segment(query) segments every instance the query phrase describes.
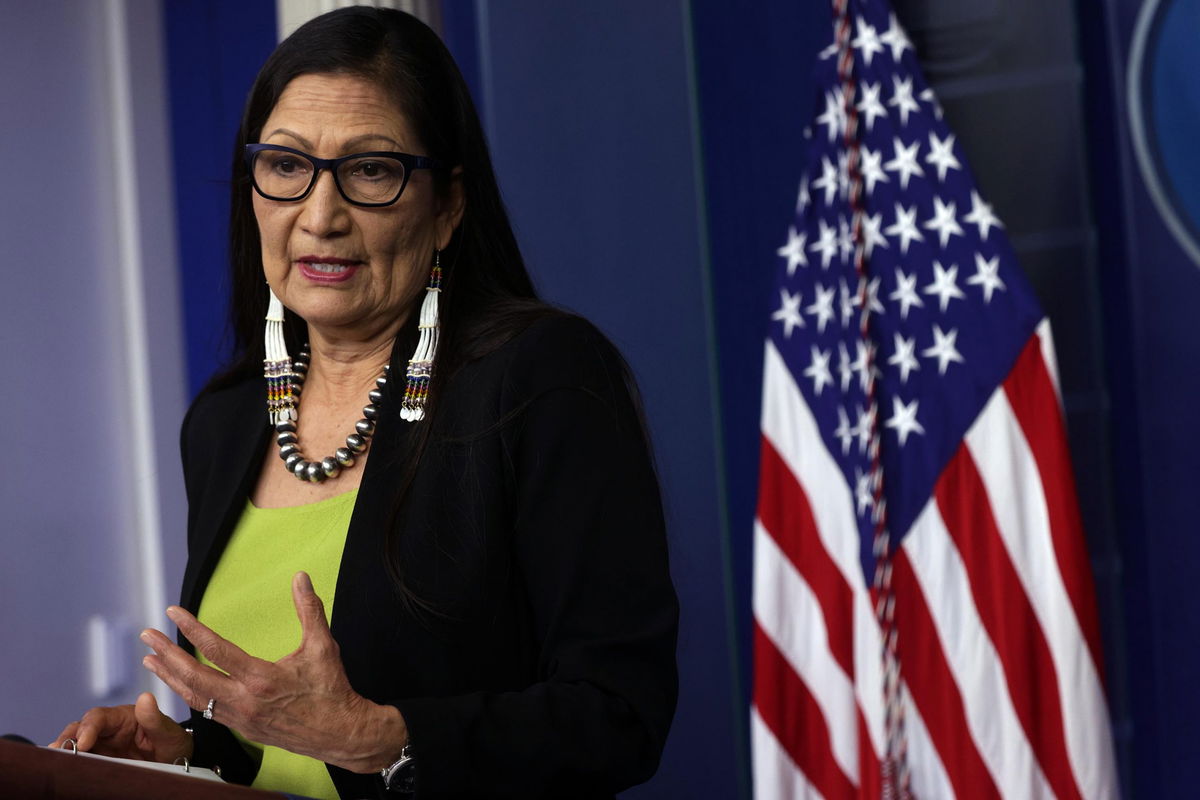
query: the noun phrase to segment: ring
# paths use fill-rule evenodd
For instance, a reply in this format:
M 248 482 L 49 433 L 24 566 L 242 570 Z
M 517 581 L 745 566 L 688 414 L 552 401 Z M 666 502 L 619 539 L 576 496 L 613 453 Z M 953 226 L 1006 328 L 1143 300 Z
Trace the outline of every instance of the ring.
M 203 713 L 203 718 L 207 720 L 213 720 L 213 713 L 215 706 L 215 702 L 216 702 L 214 698 L 210 698 L 205 709 Z

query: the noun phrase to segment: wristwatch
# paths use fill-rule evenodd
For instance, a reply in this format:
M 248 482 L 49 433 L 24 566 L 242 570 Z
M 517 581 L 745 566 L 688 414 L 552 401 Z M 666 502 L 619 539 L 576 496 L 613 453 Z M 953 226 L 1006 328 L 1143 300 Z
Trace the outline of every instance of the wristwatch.
M 393 793 L 411 795 L 415 790 L 415 773 L 416 769 L 414 749 L 411 742 L 403 747 L 399 759 L 389 766 L 382 769 L 380 773 L 386 790 Z

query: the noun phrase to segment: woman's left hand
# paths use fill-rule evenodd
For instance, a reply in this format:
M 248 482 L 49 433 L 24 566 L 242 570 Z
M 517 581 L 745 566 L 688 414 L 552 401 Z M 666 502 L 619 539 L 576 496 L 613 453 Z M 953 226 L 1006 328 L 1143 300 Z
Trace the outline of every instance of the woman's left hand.
M 218 635 L 185 610 L 173 605 L 166 614 L 202 655 L 226 673 L 202 664 L 156 629 L 146 629 L 141 638 L 155 653 L 145 657 L 142 663 L 194 709 L 203 711 L 213 699 L 213 719 L 258 743 L 276 746 L 357 772 L 374 772 L 394 761 L 407 741 L 407 729 L 397 708 L 375 704 L 353 691 L 340 659 L 340 650 L 330 631 L 322 604 L 305 572 L 294 575 L 291 591 L 303 633 L 298 649 L 274 663 L 253 657 Z

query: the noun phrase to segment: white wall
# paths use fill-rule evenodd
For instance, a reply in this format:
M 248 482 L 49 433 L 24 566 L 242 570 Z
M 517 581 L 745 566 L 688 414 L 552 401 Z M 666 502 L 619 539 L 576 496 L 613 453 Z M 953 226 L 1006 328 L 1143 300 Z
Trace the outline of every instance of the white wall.
M 165 625 L 160 606 L 175 599 L 183 564 L 185 518 L 177 451 L 178 427 L 185 403 L 159 6 L 155 1 L 0 0 L 0 146 L 4 171 L 0 198 L 0 410 L 0 638 L 0 733 L 17 732 L 43 742 L 93 704 L 126 702 L 153 682 L 141 667 L 137 631 L 146 624 Z M 92 615 L 129 622 L 117 660 L 128 669 L 128 686 L 103 701 L 90 691 L 87 622 Z M 114 131 L 131 130 L 135 169 L 118 174 L 121 149 Z M 137 396 L 139 376 L 149 378 L 144 396 Z M 132 293 L 122 293 L 122 275 L 132 279 Z

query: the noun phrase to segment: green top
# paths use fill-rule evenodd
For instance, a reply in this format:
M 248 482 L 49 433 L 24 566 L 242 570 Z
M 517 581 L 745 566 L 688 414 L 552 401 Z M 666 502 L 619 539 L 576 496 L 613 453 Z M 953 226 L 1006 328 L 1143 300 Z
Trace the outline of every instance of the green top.
M 311 504 L 292 507 L 259 509 L 249 500 L 207 586 L 197 616 L 201 622 L 254 657 L 276 662 L 300 645 L 301 629 L 292 597 L 291 582 L 296 571 L 307 571 L 330 619 L 341 558 L 358 489 Z M 317 798 L 335 800 L 339 797 L 323 762 L 248 740 L 234 732 L 249 752 L 262 760 L 253 787 Z

